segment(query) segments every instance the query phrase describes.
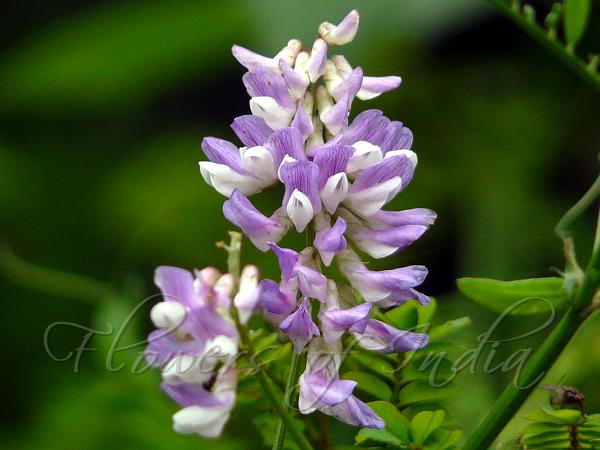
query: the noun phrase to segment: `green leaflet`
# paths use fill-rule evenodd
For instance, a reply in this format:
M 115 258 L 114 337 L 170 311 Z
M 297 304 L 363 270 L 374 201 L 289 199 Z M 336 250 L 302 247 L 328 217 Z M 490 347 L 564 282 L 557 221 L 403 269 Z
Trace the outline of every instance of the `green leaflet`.
M 459 290 L 465 295 L 474 301 L 498 313 L 506 312 L 512 315 L 521 315 L 547 313 L 553 308 L 557 310 L 565 307 L 568 303 L 568 295 L 563 285 L 564 281 L 559 277 L 549 277 L 509 281 L 504 281 L 482 278 L 462 278 L 457 280 Z
M 415 415 L 411 421 L 410 429 L 412 441 L 417 444 L 422 444 L 428 437 L 432 433 L 441 426 L 445 417 L 445 413 L 444 410 L 439 410 L 435 411 L 424 411 Z
M 591 0 L 564 0 L 564 17 L 565 37 L 568 45 L 573 46 L 579 41 L 585 32 L 590 14 L 591 6 Z
M 357 390 L 362 391 L 371 396 L 380 400 L 390 400 L 392 396 L 392 391 L 388 384 L 383 381 L 379 378 L 371 374 L 363 372 L 353 371 L 343 373 L 343 378 L 356 381 L 358 383 Z

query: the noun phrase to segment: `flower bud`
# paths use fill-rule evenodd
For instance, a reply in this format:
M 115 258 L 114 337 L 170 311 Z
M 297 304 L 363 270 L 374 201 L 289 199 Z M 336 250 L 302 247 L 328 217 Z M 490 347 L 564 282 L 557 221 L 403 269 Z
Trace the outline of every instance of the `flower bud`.
M 323 22 L 319 28 L 319 34 L 329 45 L 345 45 L 353 40 L 357 32 L 359 24 L 359 15 L 356 10 L 352 10 L 338 25 L 334 25 L 328 22 Z

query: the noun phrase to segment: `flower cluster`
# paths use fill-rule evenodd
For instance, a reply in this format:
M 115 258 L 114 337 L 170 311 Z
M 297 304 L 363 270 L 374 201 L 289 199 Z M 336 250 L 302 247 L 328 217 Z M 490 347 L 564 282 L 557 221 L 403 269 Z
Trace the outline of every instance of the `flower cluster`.
M 229 313 L 232 304 L 236 308 L 241 321 L 246 322 L 258 299 L 258 269 L 253 266 L 246 266 L 242 272 L 239 291 L 232 301 L 231 294 L 236 280 L 229 274 L 222 275 L 214 268 L 206 268 L 193 274 L 183 269 L 162 266 L 155 270 L 155 283 L 162 290 L 163 300 L 152 308 L 150 316 L 157 329 L 149 334 L 145 355 L 149 365 L 160 368 L 162 373 L 162 389 L 183 408 L 173 415 L 174 430 L 185 434 L 196 433 L 205 437 L 216 437 L 220 435 L 235 403 L 237 378 L 234 361 L 238 353 L 238 333 Z
M 243 231 L 260 250 L 273 252 L 277 256 L 281 270 L 281 283 L 266 279 L 261 282 L 259 304 L 272 322 L 292 340 L 296 352 L 301 353 L 308 345 L 308 363 L 300 381 L 300 412 L 309 413 L 316 409 L 356 426 L 383 428 L 383 422 L 371 409 L 352 394 L 356 383 L 339 378 L 343 333 L 351 333 L 362 347 L 384 353 L 406 352 L 423 347 L 428 340 L 426 335 L 396 329 L 371 317 L 372 309 L 394 307 L 414 299 L 425 305 L 430 300 L 415 289 L 427 276 L 427 268 L 416 265 L 389 270 L 370 271 L 360 259 L 357 249 L 374 258 L 383 258 L 403 249 L 421 236 L 435 220 L 435 213 L 426 209 L 387 211 L 381 209 L 411 182 L 418 158 L 411 149 L 413 133 L 400 122 L 388 120 L 379 110 L 367 110 L 349 122 L 350 109 L 355 99 L 367 100 L 398 87 L 401 80 L 396 76 L 376 77 L 364 76 L 361 67 L 354 67 L 341 55 L 327 56 L 331 47 L 352 42 L 358 28 L 359 15 L 353 10 L 337 26 L 326 22 L 319 27 L 319 37 L 308 51 L 298 40 L 292 40 L 272 59 L 238 46 L 233 46 L 233 56 L 249 71 L 242 77 L 250 98 L 251 114 L 236 118 L 231 127 L 244 146 L 213 137 L 203 139 L 202 148 L 209 160 L 200 162 L 200 170 L 205 181 L 228 198 L 223 207 L 224 216 Z M 256 209 L 247 197 L 277 183 L 282 183 L 285 189 L 281 206 L 268 217 Z M 314 238 L 311 245 L 300 252 L 280 247 L 276 244 L 293 228 Z M 323 274 L 322 266 L 330 266 L 335 259 L 346 281 L 335 283 Z M 313 320 L 312 307 L 319 307 L 317 324 Z M 364 302 L 358 302 L 356 292 Z

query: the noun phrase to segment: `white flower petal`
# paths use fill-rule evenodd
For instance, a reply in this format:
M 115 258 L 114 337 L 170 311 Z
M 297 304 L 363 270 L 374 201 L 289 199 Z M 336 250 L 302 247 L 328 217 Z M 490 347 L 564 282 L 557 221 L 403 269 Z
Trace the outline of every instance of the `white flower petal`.
M 416 167 L 418 163 L 418 158 L 416 153 L 410 150 L 406 149 L 402 149 L 398 150 L 388 151 L 385 155 L 384 159 L 386 159 L 395 156 L 405 156 L 409 158 L 413 165 L 413 167 Z
M 219 437 L 229 417 L 229 407 L 217 407 L 209 408 L 198 406 L 189 406 L 179 411 L 173 415 L 173 427 L 176 432 L 184 434 L 198 434 L 204 437 L 210 438 Z
M 185 383 L 203 383 L 210 380 L 214 366 L 216 362 L 216 358 L 209 357 L 205 358 L 201 355 L 194 355 L 180 354 L 171 359 L 162 369 L 162 377 L 165 383 L 175 385 Z
M 257 178 L 246 175 L 240 174 L 224 164 L 219 164 L 207 161 L 202 161 L 199 163 L 201 173 L 206 182 L 216 190 L 223 195 L 230 197 L 233 190 L 238 189 L 246 196 L 258 192 L 261 188 L 261 181 Z
M 295 110 L 281 106 L 271 97 L 261 96 L 250 98 L 250 107 L 252 114 L 264 119 L 269 127 L 275 130 L 289 126 L 295 114 Z
M 250 148 L 244 147 L 240 148 L 240 155 L 245 168 L 248 171 L 264 182 L 265 186 L 275 182 L 277 179 L 275 172 L 274 162 L 273 157 L 269 151 L 262 146 L 255 146 Z
M 314 216 L 314 210 L 310 200 L 305 194 L 296 189 L 294 190 L 289 199 L 287 204 L 286 211 L 290 219 L 298 232 L 302 232 Z
M 150 312 L 150 317 L 154 325 L 158 328 L 173 329 L 181 325 L 187 314 L 187 307 L 176 301 L 164 301 L 155 305 Z
M 330 176 L 320 194 L 320 196 L 325 207 L 330 214 L 333 214 L 336 210 L 338 206 L 346 197 L 348 193 L 348 187 L 349 185 L 346 173 L 338 173 Z
M 347 172 L 350 173 L 356 172 L 379 162 L 383 159 L 383 153 L 379 147 L 366 141 L 358 141 L 351 146 L 356 150 L 348 163 Z
M 344 203 L 355 212 L 363 217 L 367 217 L 374 214 L 382 208 L 401 189 L 402 183 L 400 177 L 394 177 L 385 182 L 363 190 L 353 193 L 349 193 Z

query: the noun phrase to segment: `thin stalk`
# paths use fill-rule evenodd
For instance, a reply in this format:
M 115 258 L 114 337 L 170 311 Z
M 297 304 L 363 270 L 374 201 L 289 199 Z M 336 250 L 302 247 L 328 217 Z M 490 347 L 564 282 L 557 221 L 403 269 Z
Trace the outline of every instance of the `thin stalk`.
M 46 294 L 73 299 L 92 304 L 96 304 L 108 297 L 116 295 L 115 291 L 110 284 L 79 275 L 39 266 L 28 262 L 18 257 L 7 247 L 0 247 L 0 273 L 10 280 L 27 288 L 39 291 Z
M 285 426 L 286 430 L 294 440 L 301 450 L 313 450 L 312 446 L 303 434 L 294 424 L 292 418 L 283 402 L 281 396 L 277 393 L 272 381 L 261 367 L 259 360 L 251 342 L 247 328 L 240 322 L 236 307 L 231 307 L 231 316 L 238 330 L 242 346 L 249 361 L 255 370 L 257 379 L 268 401 Z M 239 284 L 240 267 L 241 245 L 242 235 L 237 232 L 229 232 L 231 240 L 229 245 L 221 242 L 216 245 L 227 251 L 228 255 L 227 263 L 228 265 L 228 272 L 233 275 L 236 281 L 236 285 Z
M 526 363 L 517 387 L 514 383 L 508 386 L 492 408 L 489 414 L 470 437 L 462 450 L 477 450 L 488 449 L 498 435 L 524 402 L 537 383 L 549 369 L 573 336 L 586 317 L 585 311 L 591 303 L 600 283 L 600 251 L 595 249 L 589 263 L 582 283 L 577 290 L 573 298 L 573 303 L 542 345 Z
M 581 197 L 579 201 L 569 209 L 559 221 L 555 228 L 555 232 L 559 237 L 564 238 L 568 236 L 570 226 L 577 218 L 584 211 L 600 196 L 600 174 L 585 194 Z
M 503 0 L 486 0 L 493 6 L 536 40 L 594 88 L 600 93 L 600 75 L 591 67 L 590 67 L 572 51 L 570 51 L 557 40 L 549 40 L 544 29 L 536 23 L 529 22 L 518 10 L 513 9 L 510 4 Z
M 284 402 L 283 400 L 284 407 L 287 407 L 290 403 L 293 391 L 293 388 L 296 384 L 300 355 L 293 351 L 292 352 L 292 357 L 284 394 Z M 284 422 L 280 419 L 277 426 L 276 433 L 272 449 L 274 450 L 278 450 L 282 448 L 285 438 L 285 427 Z

